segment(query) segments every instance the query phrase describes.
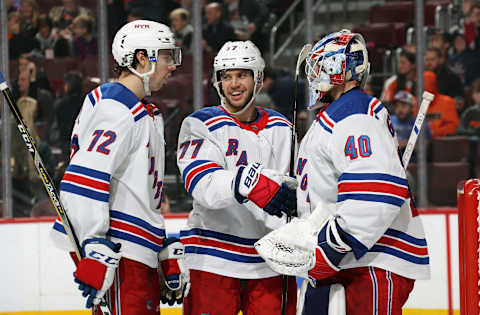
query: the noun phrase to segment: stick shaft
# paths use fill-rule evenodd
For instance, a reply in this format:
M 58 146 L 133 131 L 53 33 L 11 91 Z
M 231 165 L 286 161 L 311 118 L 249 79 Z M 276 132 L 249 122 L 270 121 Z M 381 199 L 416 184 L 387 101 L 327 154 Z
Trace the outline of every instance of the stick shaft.
M 421 105 L 418 112 L 416 119 L 408 140 L 407 145 L 402 158 L 402 162 L 405 169 L 407 168 L 417 140 L 423 123 L 430 104 L 434 97 L 430 92 L 424 92 L 423 95 Z
M 59 195 L 47 170 L 37 150 L 36 144 L 27 127 L 22 115 L 4 78 L 2 73 L 0 73 L 0 89 L 6 100 L 12 113 L 17 121 L 17 127 L 33 160 L 36 169 L 42 181 L 44 187 L 57 213 L 61 220 L 69 239 L 75 253 L 80 260 L 82 256 L 80 249 L 81 248 L 80 244 L 65 210 L 60 200 Z M 100 307 L 103 315 L 112 315 L 103 298 Z

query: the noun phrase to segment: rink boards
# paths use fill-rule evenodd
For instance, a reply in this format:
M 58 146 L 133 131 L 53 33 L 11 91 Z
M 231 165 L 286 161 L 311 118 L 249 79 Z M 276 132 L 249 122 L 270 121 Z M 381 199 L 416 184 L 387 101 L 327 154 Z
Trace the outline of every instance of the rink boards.
M 49 234 L 54 218 L 39 218 L 37 219 L 12 219 L 0 220 L 1 277 L 0 286 L 0 315 L 7 314 L 89 314 L 89 310 L 84 310 L 84 301 L 73 282 L 74 265 L 69 256 L 52 245 Z M 417 281 L 404 310 L 403 314 L 412 315 L 449 314 L 448 309 L 453 310 L 453 314 L 459 314 L 458 245 L 457 210 L 449 208 L 421 210 L 421 216 L 425 229 L 431 261 L 431 280 Z M 186 224 L 186 215 L 170 215 L 166 221 L 167 232 L 175 234 Z M 181 309 L 164 306 L 161 315 L 181 315 Z

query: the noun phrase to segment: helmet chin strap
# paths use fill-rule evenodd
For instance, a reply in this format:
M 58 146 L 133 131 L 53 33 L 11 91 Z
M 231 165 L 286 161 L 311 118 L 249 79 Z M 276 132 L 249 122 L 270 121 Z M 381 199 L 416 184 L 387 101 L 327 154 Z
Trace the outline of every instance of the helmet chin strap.
M 130 71 L 136 75 L 141 78 L 144 84 L 144 89 L 146 97 L 151 95 L 150 87 L 149 86 L 150 80 L 150 76 L 155 72 L 155 68 L 156 64 L 154 62 L 150 62 L 152 66 L 151 70 L 147 72 L 142 74 L 138 72 L 130 66 L 128 68 Z

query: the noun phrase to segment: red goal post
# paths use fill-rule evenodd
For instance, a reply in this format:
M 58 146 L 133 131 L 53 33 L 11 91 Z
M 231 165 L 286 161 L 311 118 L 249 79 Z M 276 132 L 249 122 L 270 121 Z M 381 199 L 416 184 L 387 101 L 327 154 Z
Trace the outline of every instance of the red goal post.
M 480 242 L 479 235 L 480 219 L 479 215 L 480 179 L 471 179 L 458 187 L 457 196 L 458 194 L 458 219 L 459 241 L 459 258 L 460 312 L 461 315 L 476 315 L 480 314 L 480 285 L 479 281 L 480 263 L 480 250 L 479 246 Z

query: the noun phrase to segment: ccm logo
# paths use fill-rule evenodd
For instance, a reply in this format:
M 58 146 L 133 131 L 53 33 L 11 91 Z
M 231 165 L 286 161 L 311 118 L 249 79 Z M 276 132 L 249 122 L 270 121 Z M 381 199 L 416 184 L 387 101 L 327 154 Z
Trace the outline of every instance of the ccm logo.
M 114 265 L 118 264 L 118 259 L 111 257 L 105 255 L 96 251 L 91 251 L 88 256 L 96 260 L 102 261 L 110 265 Z
M 143 29 L 150 28 L 150 26 L 145 24 L 138 24 L 133 27 L 135 28 L 141 28 Z
M 184 254 L 184 250 L 181 248 L 175 248 L 173 251 L 173 255 L 178 256 L 178 255 L 182 255 Z

